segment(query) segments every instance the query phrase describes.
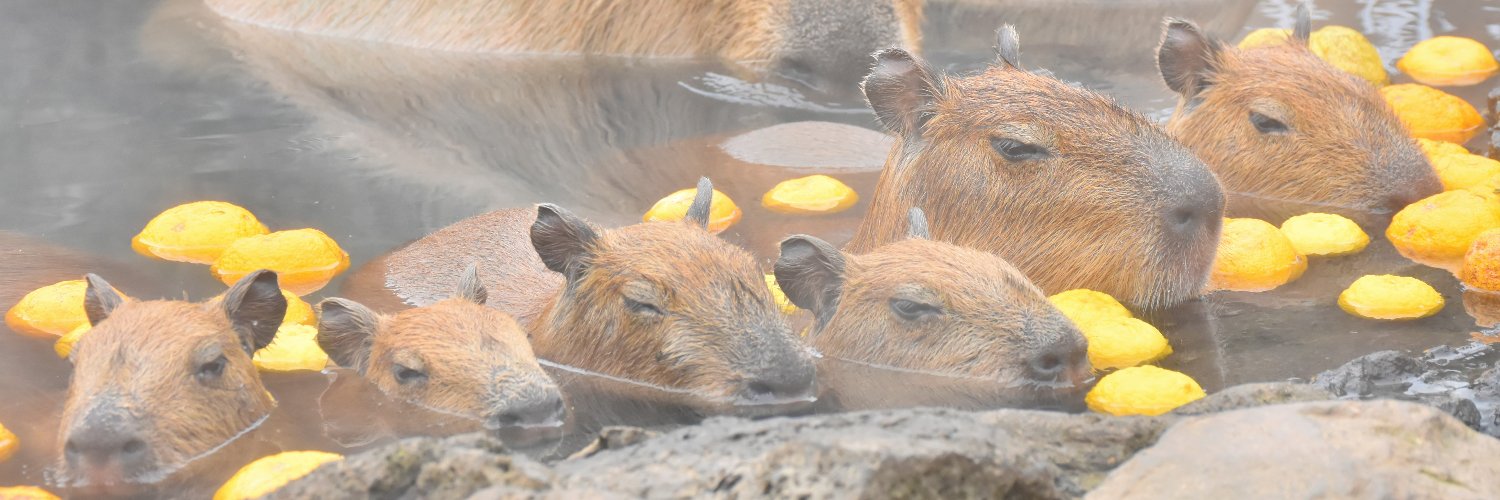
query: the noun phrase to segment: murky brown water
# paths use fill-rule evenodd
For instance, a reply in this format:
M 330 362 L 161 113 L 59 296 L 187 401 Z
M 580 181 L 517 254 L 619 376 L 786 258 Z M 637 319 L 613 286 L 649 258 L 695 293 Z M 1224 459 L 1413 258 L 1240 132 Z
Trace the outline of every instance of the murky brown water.
M 223 290 L 202 266 L 148 261 L 129 250 L 129 239 L 152 215 L 177 203 L 216 198 L 248 207 L 275 230 L 314 226 L 331 234 L 359 264 L 449 223 L 488 209 L 554 201 L 606 226 L 631 223 L 658 198 L 707 174 L 747 212 L 726 237 L 751 249 L 770 267 L 778 239 L 793 233 L 812 233 L 837 244 L 847 240 L 866 205 L 830 218 L 796 218 L 771 214 L 754 203 L 766 188 L 801 171 L 739 162 L 717 146 L 726 139 L 760 127 L 816 119 L 873 128 L 874 121 L 855 95 L 815 96 L 773 83 L 755 84 L 715 64 L 610 59 L 500 59 L 414 51 L 225 28 L 189 0 L 92 2 L 15 0 L 0 8 L 0 228 L 4 245 L 74 250 L 94 256 L 61 261 L 0 294 L 0 309 L 33 287 L 96 270 L 131 295 L 206 298 Z M 1449 273 L 1405 261 L 1383 240 L 1357 256 L 1314 260 L 1302 279 L 1271 293 L 1217 293 L 1151 317 L 1171 338 L 1177 353 L 1166 363 L 1191 374 L 1211 390 L 1238 383 L 1310 376 L 1377 349 L 1419 351 L 1441 345 L 1464 346 L 1481 327 L 1466 310 L 1459 284 Z M 937 5 L 929 15 L 926 54 L 940 69 L 967 71 L 991 60 L 992 31 L 1001 19 L 1019 23 L 1027 65 L 1111 94 L 1153 116 L 1164 119 L 1173 101 L 1150 60 L 1163 13 L 1195 18 L 1229 38 L 1263 26 L 1290 26 L 1293 2 L 1162 0 L 1170 8 L 1119 8 L 1128 1 L 1079 1 L 1073 10 L 1027 7 L 1027 1 L 1001 2 L 1003 13 L 979 0 L 964 0 L 950 11 Z M 0 420 L 22 436 L 22 454 L 0 466 L 0 484 L 43 484 L 70 367 L 45 343 L 0 331 Z M 333 374 L 268 374 L 266 383 L 281 404 L 273 418 L 246 438 L 252 450 L 313 448 L 339 451 L 395 435 L 448 431 L 464 424 L 445 422 L 403 427 L 362 421 L 358 394 L 325 395 Z M 1390 63 L 1420 38 L 1457 33 L 1500 47 L 1500 6 L 1482 0 L 1317 2 L 1314 25 L 1343 24 L 1366 33 Z M 562 443 L 540 438 L 532 452 L 544 457 L 564 454 L 594 427 L 613 421 L 666 428 L 699 419 L 693 410 L 651 398 L 614 398 L 610 383 L 555 371 L 568 389 L 580 428 Z M 1434 285 L 1449 302 L 1440 315 L 1412 323 L 1381 323 L 1353 319 L 1335 306 L 1337 293 L 1361 274 L 1413 275 Z M 984 394 L 956 381 L 874 374 L 830 361 L 820 368 L 870 380 L 902 381 L 910 391 L 873 391 L 859 406 L 929 403 L 935 396 Z M 877 149 L 829 170 L 862 193 L 870 193 L 884 152 Z M 1449 90 L 1479 105 L 1487 86 Z M 1307 208 L 1269 203 L 1270 212 L 1294 214 Z M 308 300 L 338 295 L 338 280 Z M 1500 315 L 1492 306 L 1474 306 L 1475 315 Z M 216 485 L 223 475 L 206 474 L 202 482 Z

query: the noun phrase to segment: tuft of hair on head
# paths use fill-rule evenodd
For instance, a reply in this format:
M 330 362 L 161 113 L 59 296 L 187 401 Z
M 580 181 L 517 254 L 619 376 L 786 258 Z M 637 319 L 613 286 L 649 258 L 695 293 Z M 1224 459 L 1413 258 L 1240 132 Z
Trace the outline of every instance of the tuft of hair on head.
M 686 213 L 685 219 L 707 230 L 710 218 L 713 193 L 713 186 L 710 180 L 706 177 L 700 177 L 696 187 L 696 193 L 693 201 Z
M 908 218 L 907 237 L 910 239 L 930 239 L 930 232 L 927 219 L 923 210 L 918 207 L 912 207 L 908 212 Z
M 487 290 L 480 280 L 478 274 L 477 263 L 471 263 L 463 272 L 460 277 L 455 295 L 458 298 L 480 305 L 484 305 L 487 301 Z
M 996 50 L 998 62 L 1007 66 L 1014 68 L 1019 68 L 1020 46 L 1018 33 L 1013 25 L 1009 24 L 1004 24 L 997 31 L 996 35 L 997 39 Z

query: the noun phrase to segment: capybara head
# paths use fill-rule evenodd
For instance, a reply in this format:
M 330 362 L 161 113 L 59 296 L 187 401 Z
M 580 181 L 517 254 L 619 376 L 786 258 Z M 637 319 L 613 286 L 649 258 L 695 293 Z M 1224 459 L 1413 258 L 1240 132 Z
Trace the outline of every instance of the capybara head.
M 1086 338 L 1021 272 L 993 254 L 928 239 L 928 228 L 921 209 L 911 208 L 908 237 L 861 255 L 846 255 L 818 238 L 798 234 L 783 241 L 775 270 L 778 284 L 793 303 L 812 312 L 817 319 L 809 340 L 825 356 L 906 369 L 995 380 L 999 383 L 1042 386 L 1077 391 L 1091 375 Z
M 760 18 L 760 22 L 747 23 L 743 20 L 733 23 L 742 28 L 737 35 L 727 37 L 726 57 L 752 67 L 763 66 L 769 71 L 825 92 L 843 90 L 852 92 L 868 68 L 867 54 L 882 47 L 901 47 L 916 51 L 920 44 L 921 0 L 747 0 L 730 3 L 739 9 L 752 11 L 735 14 L 742 19 Z
M 1158 55 L 1160 71 L 1168 86 L 1181 96 L 1167 129 L 1209 166 L 1230 191 L 1281 200 L 1322 203 L 1384 214 L 1441 191 L 1439 180 L 1420 149 L 1371 83 L 1324 62 L 1309 49 L 1309 21 L 1305 6 L 1300 10 L 1294 34 L 1287 44 L 1239 50 L 1206 35 L 1190 21 L 1168 20 Z
M 541 204 L 530 234 L 538 254 L 549 269 L 563 274 L 567 283 L 537 319 L 532 328 L 536 350 L 542 357 L 572 366 L 666 388 L 691 392 L 705 399 L 752 405 L 807 400 L 814 395 L 814 371 L 809 350 L 792 334 L 776 304 L 754 259 L 746 252 L 710 234 L 706 228 L 712 188 L 706 179 L 699 182 L 697 197 L 683 222 L 648 222 L 603 232 L 558 206 Z
M 876 66 L 864 82 L 864 91 L 881 124 L 899 136 L 879 180 L 869 214 L 847 249 L 858 254 L 903 238 L 904 221 L 911 206 L 922 206 L 931 218 L 933 239 L 1000 255 L 1047 292 L 1077 288 L 1097 289 L 1144 307 L 1165 306 L 1201 293 L 1215 253 L 1225 200 L 1216 178 L 1201 162 L 1149 120 L 1102 95 L 1018 67 L 1019 46 L 1013 28 L 1000 29 L 998 64 L 970 77 L 954 78 L 932 74 L 925 64 L 904 51 L 889 48 L 876 54 Z
M 356 370 L 387 395 L 442 413 L 483 420 L 488 428 L 555 426 L 561 425 L 565 407 L 559 389 L 538 363 L 524 331 L 509 315 L 483 305 L 488 297 L 473 265 L 461 276 L 456 296 L 425 307 L 404 310 L 391 315 L 380 315 L 355 302 L 334 297 L 320 302 L 318 343 L 338 365 Z
M 90 273 L 84 305 L 93 328 L 78 341 L 71 356 L 74 367 L 60 428 L 60 485 L 104 492 L 153 484 L 220 447 L 267 418 L 274 405 L 252 363 L 252 353 L 272 342 L 287 307 L 274 272 L 257 270 L 239 281 L 220 300 L 199 304 L 177 301 L 123 301 L 103 279 Z

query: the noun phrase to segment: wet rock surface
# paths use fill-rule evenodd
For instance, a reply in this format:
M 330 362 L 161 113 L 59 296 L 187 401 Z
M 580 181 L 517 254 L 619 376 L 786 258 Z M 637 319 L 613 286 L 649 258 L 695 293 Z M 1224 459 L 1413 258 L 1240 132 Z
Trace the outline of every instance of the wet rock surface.
M 1494 358 L 1499 354 L 1489 344 L 1475 342 L 1461 347 L 1440 346 L 1417 355 L 1409 355 L 1394 351 L 1380 351 L 1356 359 L 1338 368 L 1321 373 L 1312 380 L 1310 385 L 1342 399 L 1363 399 L 1386 398 L 1418 402 L 1431 406 L 1452 416 L 1464 425 L 1500 438 L 1500 426 L 1496 425 L 1500 407 L 1500 376 Z
M 622 427 L 606 429 L 591 447 L 549 467 L 508 453 L 500 443 L 474 434 L 444 439 L 416 438 L 372 450 L 326 466 L 278 492 L 276 498 L 572 498 L 788 497 L 815 498 L 898 497 L 929 498 L 995 497 L 1078 498 L 1101 483 L 1109 472 L 1155 442 L 1176 423 L 1194 415 L 1330 397 L 1327 393 L 1303 384 L 1251 384 L 1228 389 L 1182 409 L 1182 413 L 1156 417 L 1124 417 L 1017 410 L 975 412 L 935 409 L 892 410 L 756 420 L 721 418 L 663 434 Z
M 1392 400 L 1301 403 L 1240 410 L 1184 419 L 1163 434 L 1156 443 L 1116 469 L 1087 498 L 1493 498 L 1500 492 L 1500 466 L 1494 459 L 1500 455 L 1500 441 L 1479 436 L 1456 419 L 1430 406 Z

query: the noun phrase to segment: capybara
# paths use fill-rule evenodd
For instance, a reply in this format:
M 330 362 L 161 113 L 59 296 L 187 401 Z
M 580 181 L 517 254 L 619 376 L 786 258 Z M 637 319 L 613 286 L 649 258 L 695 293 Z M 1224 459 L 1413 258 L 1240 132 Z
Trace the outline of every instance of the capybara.
M 546 0 L 416 0 L 399 4 L 355 0 L 207 0 L 209 7 L 229 19 L 276 29 L 450 51 L 528 54 L 588 54 L 684 58 L 713 57 L 758 70 L 768 70 L 818 86 L 818 79 L 829 76 L 848 78 L 850 85 L 864 69 L 861 56 L 881 47 L 898 46 L 915 50 L 920 42 L 921 0 L 597 0 L 574 2 Z
M 560 207 L 544 204 L 532 209 L 510 209 L 481 214 L 449 226 L 365 265 L 345 285 L 344 293 L 384 307 L 423 306 L 433 303 L 455 286 L 454 277 L 434 270 L 464 262 L 474 262 L 492 299 L 487 304 L 515 316 L 532 336 L 532 347 L 539 358 L 612 377 L 698 395 L 710 410 L 725 404 L 747 405 L 801 401 L 812 397 L 815 384 L 810 352 L 790 331 L 764 283 L 764 278 L 751 254 L 709 233 L 705 228 L 712 185 L 704 178 L 685 222 L 649 222 L 603 231 Z
M 907 238 L 859 255 L 846 255 L 821 239 L 801 234 L 784 239 L 775 268 L 776 280 L 791 302 L 812 312 L 816 319 L 808 339 L 825 356 L 907 370 L 989 379 L 997 384 L 1045 387 L 1077 392 L 1092 375 L 1084 336 L 1025 276 L 1001 258 L 988 253 L 928 239 L 928 226 L 921 208 L 911 208 Z
M 1390 213 L 1442 190 L 1440 183 L 1428 161 L 1374 86 L 1321 60 L 1308 47 L 1310 23 L 1305 6 L 1300 9 L 1293 35 L 1287 44 L 1241 50 L 1206 35 L 1190 21 L 1168 19 L 1158 54 L 1159 69 L 1167 85 L 1181 97 L 1167 129 L 1217 173 L 1227 191 L 1280 200 L 1320 203 L 1378 213 Z
M 318 343 L 338 365 L 354 369 L 390 397 L 443 413 L 483 420 L 488 428 L 554 426 L 561 425 L 565 407 L 559 389 L 538 364 L 526 335 L 517 322 L 505 313 L 484 306 L 488 293 L 478 279 L 476 266 L 470 266 L 460 278 L 456 295 L 425 307 L 406 310 L 383 316 L 352 300 L 332 298 L 320 302 Z
M 274 272 L 258 271 L 245 276 L 225 293 L 222 300 L 199 304 L 180 301 L 124 301 L 100 276 L 89 274 L 84 308 L 93 327 L 76 345 L 71 356 L 74 369 L 59 429 L 59 485 L 93 493 L 113 493 L 151 487 L 265 421 L 275 405 L 251 361 L 252 353 L 272 342 L 287 306 Z
M 1144 308 L 1164 306 L 1201 294 L 1216 250 L 1224 198 L 1215 176 L 1187 150 L 1142 115 L 1123 108 L 1110 98 L 1019 68 L 1019 43 L 1011 26 L 1000 29 L 998 64 L 974 76 L 955 78 L 933 74 L 923 62 L 898 48 L 881 51 L 863 89 L 881 124 L 900 137 L 888 157 L 867 216 L 846 249 L 858 255 L 902 238 L 908 209 L 920 205 L 931 218 L 933 239 L 1000 255 L 1049 294 L 1077 287 L 1099 290 Z

